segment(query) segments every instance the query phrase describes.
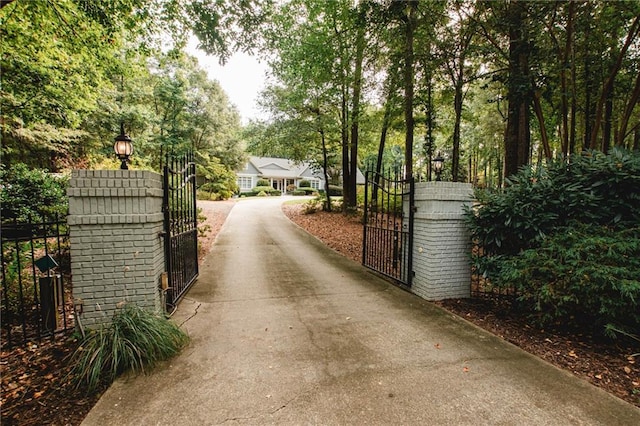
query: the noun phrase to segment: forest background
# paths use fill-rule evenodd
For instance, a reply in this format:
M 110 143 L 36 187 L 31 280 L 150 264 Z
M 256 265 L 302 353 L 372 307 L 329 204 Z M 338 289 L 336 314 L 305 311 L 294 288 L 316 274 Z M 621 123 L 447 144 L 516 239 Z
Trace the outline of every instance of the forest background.
M 445 179 L 502 188 L 505 179 L 522 167 L 592 149 L 608 152 L 614 146 L 637 150 L 640 145 L 640 115 L 637 110 L 640 93 L 640 1 L 613 2 L 562 1 L 552 2 L 387 1 L 241 0 L 234 1 L 120 0 L 97 2 L 74 0 L 4 0 L 0 9 L 2 162 L 4 173 L 18 163 L 55 172 L 82 167 L 117 167 L 111 146 L 122 122 L 134 142 L 133 168 L 159 169 L 161 152 L 195 149 L 200 173 L 222 199 L 236 191 L 234 171 L 244 163 L 246 152 L 313 161 L 335 183 L 341 175 L 346 207 L 355 207 L 355 169 L 392 167 L 422 179 L 432 179 L 431 161 L 438 151 L 445 155 Z M 187 42 L 195 34 L 201 49 L 225 61 L 234 51 L 251 52 L 269 65 L 268 84 L 259 99 L 268 119 L 242 126 L 237 111 L 216 81 L 210 81 L 195 59 L 185 53 Z

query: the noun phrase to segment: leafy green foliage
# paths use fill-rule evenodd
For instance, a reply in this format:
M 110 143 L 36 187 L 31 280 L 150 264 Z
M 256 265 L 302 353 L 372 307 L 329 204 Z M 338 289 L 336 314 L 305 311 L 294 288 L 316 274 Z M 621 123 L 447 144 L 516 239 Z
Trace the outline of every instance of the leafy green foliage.
M 56 215 L 62 216 L 67 214 L 68 204 L 66 193 L 68 178 L 50 174 L 46 170 L 36 169 L 30 170 L 25 164 L 18 164 L 10 168 L 0 167 L 0 180 L 2 187 L 0 194 L 0 200 L 2 220 L 15 219 L 20 222 L 39 221 L 44 217 L 51 218 Z
M 516 289 L 521 301 L 530 309 L 537 312 L 536 318 L 543 323 L 560 318 L 589 317 L 590 323 L 599 326 L 611 325 L 624 330 L 640 326 L 640 228 L 640 153 L 615 150 L 609 155 L 593 152 L 571 157 L 569 162 L 555 161 L 542 171 L 523 170 L 512 178 L 504 192 L 478 191 L 479 205 L 467 210 L 467 217 L 473 237 L 481 247 L 481 254 L 474 258 L 475 265 L 496 286 Z
M 189 338 L 178 326 L 161 316 L 131 304 L 126 304 L 117 310 L 111 323 L 89 333 L 71 359 L 72 366 L 71 374 L 78 387 L 86 387 L 90 393 L 102 384 L 109 384 L 124 372 L 143 373 L 154 367 L 158 362 L 175 356 L 188 343 Z
M 598 225 L 578 225 L 566 228 L 545 239 L 539 247 L 525 250 L 517 256 L 495 259 L 495 273 L 491 274 L 493 284 L 515 287 L 521 301 L 535 309 L 539 322 L 546 323 L 561 318 L 579 318 L 600 328 L 606 325 L 623 330 L 640 330 L 640 227 L 618 230 Z
M 615 150 L 609 155 L 593 152 L 572 156 L 569 163 L 559 160 L 553 161 L 547 168 L 536 172 L 526 169 L 510 178 L 508 187 L 503 191 L 480 190 L 475 193 L 480 204 L 467 212 L 472 235 L 481 245 L 487 254 L 515 255 L 522 250 L 539 246 L 547 235 L 574 222 L 605 225 L 621 228 L 640 223 L 640 154 L 622 150 Z
M 270 182 L 268 180 L 264 179 L 259 179 L 257 182 L 256 186 L 258 187 L 262 187 L 263 186 L 268 187 L 270 186 Z
M 306 180 L 301 180 L 299 184 L 299 187 L 302 188 L 306 188 L 311 187 L 311 185 L 310 181 Z

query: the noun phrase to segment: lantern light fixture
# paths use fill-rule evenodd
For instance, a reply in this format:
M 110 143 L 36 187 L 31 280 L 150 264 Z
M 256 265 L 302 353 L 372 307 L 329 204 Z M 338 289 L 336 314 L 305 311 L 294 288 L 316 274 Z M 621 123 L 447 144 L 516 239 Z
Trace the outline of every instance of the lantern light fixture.
M 130 137 L 125 134 L 124 128 L 124 124 L 125 123 L 121 122 L 120 129 L 120 134 L 115 138 L 114 149 L 115 154 L 120 161 L 121 159 L 121 163 L 120 170 L 128 170 L 127 162 L 129 158 L 133 152 L 133 145 Z
M 436 175 L 436 181 L 441 181 L 441 175 L 443 170 L 444 164 L 445 159 L 442 156 L 440 152 L 439 151 L 437 155 L 433 160 L 433 168 Z

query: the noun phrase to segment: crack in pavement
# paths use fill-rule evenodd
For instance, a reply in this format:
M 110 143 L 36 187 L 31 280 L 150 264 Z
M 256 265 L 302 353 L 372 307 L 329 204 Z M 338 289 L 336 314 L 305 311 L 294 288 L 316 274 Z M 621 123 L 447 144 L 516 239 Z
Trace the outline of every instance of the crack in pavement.
M 197 303 L 197 305 L 194 310 L 193 314 L 192 314 L 182 321 L 179 325 L 179 327 L 181 327 L 187 322 L 196 316 L 198 313 L 199 308 L 202 306 L 202 303 L 195 300 L 185 298 L 184 301 L 189 300 L 193 302 L 193 303 Z

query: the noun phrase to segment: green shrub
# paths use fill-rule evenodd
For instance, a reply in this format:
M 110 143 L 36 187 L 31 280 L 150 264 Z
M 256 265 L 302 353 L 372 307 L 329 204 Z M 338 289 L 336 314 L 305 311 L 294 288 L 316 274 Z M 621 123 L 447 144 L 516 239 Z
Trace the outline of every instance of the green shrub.
M 271 187 L 271 182 L 270 184 L 269 180 L 263 179 L 259 179 L 256 184 L 256 186 L 260 187 L 262 186 Z
M 270 186 L 266 185 L 268 186 L 257 186 L 253 188 L 252 187 L 252 191 L 258 193 L 262 191 L 263 191 L 268 194 L 269 193 L 275 190 L 275 189 Z
M 297 196 L 302 196 L 306 195 L 306 192 L 303 190 L 295 190 L 291 192 L 292 195 Z
M 537 317 L 542 324 L 564 318 L 581 318 L 583 323 L 594 325 L 598 329 L 608 326 L 623 330 L 640 330 L 640 227 L 618 230 L 598 225 L 579 225 L 566 228 L 543 241 L 539 248 L 524 250 L 520 255 L 496 260 L 492 281 L 499 286 L 509 286 L 516 289 L 520 300 L 531 310 L 538 313 Z
M 588 323 L 610 329 L 639 327 L 640 271 L 639 231 L 640 217 L 640 154 L 615 149 L 608 155 L 596 152 L 573 156 L 567 161 L 555 161 L 541 171 L 523 170 L 509 180 L 509 185 L 501 192 L 477 191 L 478 205 L 466 211 L 472 236 L 482 248 L 472 261 L 478 270 L 497 287 L 514 288 L 525 306 L 537 313 L 536 318 L 543 323 L 560 319 L 570 321 L 574 316 L 589 317 Z
M 19 163 L 8 168 L 0 167 L 0 197 L 1 215 L 3 220 L 15 218 L 19 221 L 40 220 L 44 217 L 51 218 L 56 215 L 63 216 L 67 214 L 68 204 L 66 193 L 69 178 L 53 175 L 42 169 L 29 169 L 25 164 Z
M 309 180 L 301 180 L 299 183 L 299 187 L 302 188 L 307 188 L 311 187 L 311 184 Z
M 333 185 L 329 185 L 328 189 L 329 195 L 330 196 L 342 196 L 342 187 L 340 186 Z
M 200 186 L 197 191 L 199 200 L 200 199 L 216 201 L 219 200 L 224 200 L 229 199 L 233 195 L 233 191 L 228 188 L 225 184 L 213 182 L 209 182 Z M 200 198 L 201 194 L 204 198 Z
M 318 192 L 318 191 L 314 189 L 309 187 L 304 187 L 306 188 L 300 188 L 299 190 L 303 191 L 305 195 L 310 195 L 317 194 Z
M 573 223 L 599 224 L 621 228 L 640 223 L 640 154 L 616 149 L 610 155 L 594 152 L 573 156 L 569 164 L 559 160 L 552 162 L 547 169 L 536 172 L 524 170 L 509 179 L 509 186 L 502 192 L 476 191 L 479 206 L 467 212 L 472 235 L 481 245 L 487 254 L 501 254 L 514 255 L 524 249 L 538 246 L 545 236 Z
M 265 197 L 269 195 L 264 191 L 260 191 L 256 196 L 261 197 Z
M 159 361 L 175 356 L 189 341 L 188 336 L 176 325 L 163 317 L 131 304 L 126 304 L 115 313 L 111 324 L 90 332 L 73 355 L 71 375 L 77 387 L 85 387 L 90 393 L 102 384 L 109 384 L 122 373 L 129 371 L 136 373 L 144 372 L 153 367 Z

